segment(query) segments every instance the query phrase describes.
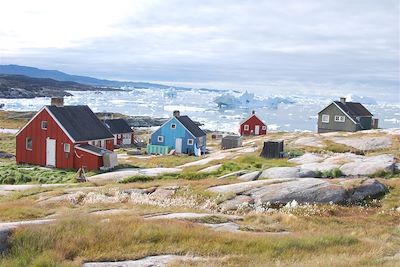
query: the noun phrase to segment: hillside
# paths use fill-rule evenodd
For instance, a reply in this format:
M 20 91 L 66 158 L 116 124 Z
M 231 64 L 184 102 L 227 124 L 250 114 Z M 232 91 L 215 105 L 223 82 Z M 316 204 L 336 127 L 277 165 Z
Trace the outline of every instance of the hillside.
M 58 81 L 53 79 L 45 78 L 34 78 L 22 75 L 12 75 L 0 74 L 0 98 L 28 98 L 41 97 L 64 96 L 70 96 L 71 94 L 65 91 L 85 91 L 108 90 L 116 90 L 109 88 L 102 88 L 70 81 Z
M 37 78 L 48 78 L 60 81 L 71 81 L 83 84 L 95 86 L 106 87 L 115 87 L 119 88 L 125 86 L 137 88 L 150 88 L 167 89 L 171 87 L 166 85 L 152 83 L 142 82 L 118 81 L 113 80 L 99 79 L 91 77 L 85 76 L 73 75 L 69 74 L 56 70 L 48 70 L 25 66 L 13 65 L 0 65 L 0 74 L 4 74 L 23 75 L 32 77 Z M 181 87 L 173 87 L 179 89 L 188 89 Z

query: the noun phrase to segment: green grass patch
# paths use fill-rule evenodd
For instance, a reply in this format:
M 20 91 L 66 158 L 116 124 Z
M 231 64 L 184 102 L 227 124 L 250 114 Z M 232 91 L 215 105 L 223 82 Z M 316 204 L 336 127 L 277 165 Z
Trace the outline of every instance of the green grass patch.
M 50 169 L 34 166 L 22 165 L 8 164 L 6 165 L 0 166 L 0 184 L 14 184 L 37 183 L 44 183 L 42 184 L 51 183 L 66 183 L 75 182 L 76 170 L 70 170 Z

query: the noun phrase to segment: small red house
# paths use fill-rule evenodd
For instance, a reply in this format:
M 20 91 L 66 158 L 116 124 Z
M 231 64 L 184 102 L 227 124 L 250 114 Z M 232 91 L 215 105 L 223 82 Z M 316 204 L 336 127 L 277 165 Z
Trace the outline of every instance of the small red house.
M 132 129 L 126 121 L 127 120 L 121 119 L 109 119 L 104 121 L 105 126 L 110 130 L 114 137 L 114 145 L 117 146 L 129 146 L 133 144 L 134 144 L 134 134 Z
M 102 168 L 109 168 L 114 167 L 117 163 L 117 158 L 115 153 L 113 153 L 113 135 L 96 116 L 88 106 L 63 106 L 61 99 L 61 104 L 56 105 L 46 106 L 39 110 L 36 114 L 16 135 L 16 160 L 18 164 L 30 164 L 44 166 L 54 167 L 62 169 L 78 169 L 83 167 L 87 170 L 96 170 Z
M 243 121 L 241 122 L 239 132 L 241 136 L 258 135 L 266 135 L 267 131 L 267 127 L 265 123 L 259 118 L 255 115 L 255 111 L 252 111 L 252 112 L 251 116 L 250 116 Z

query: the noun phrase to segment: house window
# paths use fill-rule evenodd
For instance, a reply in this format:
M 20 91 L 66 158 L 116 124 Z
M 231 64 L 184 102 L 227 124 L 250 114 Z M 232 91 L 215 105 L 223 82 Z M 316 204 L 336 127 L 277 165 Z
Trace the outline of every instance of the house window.
M 200 137 L 198 140 L 198 146 L 203 146 L 205 142 L 205 137 Z
M 244 125 L 244 130 L 247 131 L 249 130 L 249 125 L 245 124 L 247 125 Z
M 194 141 L 193 139 L 188 139 L 187 142 L 188 145 L 193 145 Z
M 345 116 L 341 116 L 335 115 L 335 122 L 345 122 Z
M 161 143 L 164 141 L 164 137 L 162 136 L 158 136 L 157 139 L 158 142 Z
M 171 124 L 171 129 L 176 129 L 176 124 Z
M 262 126 L 262 130 L 266 130 L 266 126 Z
M 32 150 L 33 145 L 32 144 L 32 138 L 31 137 L 27 137 L 26 140 L 26 149 L 28 150 Z
M 323 114 L 322 117 L 322 122 L 325 123 L 329 123 L 329 117 L 330 119 L 329 115 Z
M 69 153 L 70 151 L 70 144 L 66 143 L 64 143 L 64 152 Z
M 46 130 L 48 126 L 48 122 L 46 121 L 41 121 L 41 129 Z

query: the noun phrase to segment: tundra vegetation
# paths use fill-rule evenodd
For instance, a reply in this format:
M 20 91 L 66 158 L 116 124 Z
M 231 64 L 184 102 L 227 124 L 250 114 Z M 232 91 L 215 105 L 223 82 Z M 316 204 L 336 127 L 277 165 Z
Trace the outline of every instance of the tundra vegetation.
M 25 190 L 0 190 L 0 231 L 3 223 L 39 219 L 54 219 L 51 223 L 21 226 L 13 229 L 8 240 L 9 248 L 0 255 L 0 266 L 81 266 L 84 262 L 133 260 L 148 256 L 169 254 L 195 256 L 203 259 L 189 263 L 195 266 L 398 266 L 400 259 L 400 176 L 399 172 L 378 171 L 370 176 L 387 186 L 388 192 L 380 198 L 368 199 L 355 205 L 322 204 L 290 205 L 266 212 L 252 211 L 240 211 L 233 214 L 222 213 L 218 208 L 218 204 L 232 197 L 231 193 L 219 194 L 206 190 L 213 186 L 232 184 L 240 182 L 234 173 L 242 170 L 259 171 L 274 167 L 293 167 L 297 165 L 285 159 L 266 159 L 258 157 L 263 138 L 247 138 L 245 147 L 254 147 L 253 151 L 242 153 L 227 152 L 227 156 L 214 159 L 202 165 L 190 164 L 202 159 L 186 156 L 157 156 L 146 158 L 126 155 L 121 151 L 121 168 L 179 167 L 183 170 L 178 173 L 161 174 L 157 176 L 134 176 L 101 185 L 95 182 L 75 183 L 73 171 L 54 170 L 30 166 L 16 166 L 11 159 L 3 159 L 0 165 L 0 183 L 33 185 Z M 314 147 L 295 144 L 295 140 L 312 135 L 307 133 L 271 133 L 268 138 L 285 138 L 286 151 L 296 157 L 311 151 L 317 153 L 337 153 L 350 152 L 367 155 L 392 154 L 399 158 L 400 139 L 395 135 L 391 136 L 392 145 L 386 148 L 360 151 L 342 144 L 331 143 L 329 137 L 321 135 L 323 146 Z M 207 216 L 172 219 L 151 219 L 152 216 L 171 213 L 206 213 Z M 9 153 L 16 153 L 12 135 L 1 134 L 0 150 Z M 216 230 L 209 225 L 235 224 L 239 228 L 235 231 Z M 333 178 L 342 176 L 340 169 L 335 168 L 328 171 L 321 171 L 321 176 Z M 59 183 L 55 187 L 33 186 L 39 183 Z M 200 172 L 204 167 L 219 166 L 210 172 Z M 172 266 L 186 266 L 187 262 L 175 261 Z M 370 133 L 375 136 L 389 136 L 383 132 Z M 158 196 L 153 198 L 141 193 L 145 191 Z M 217 141 L 210 140 L 212 147 L 217 150 Z

